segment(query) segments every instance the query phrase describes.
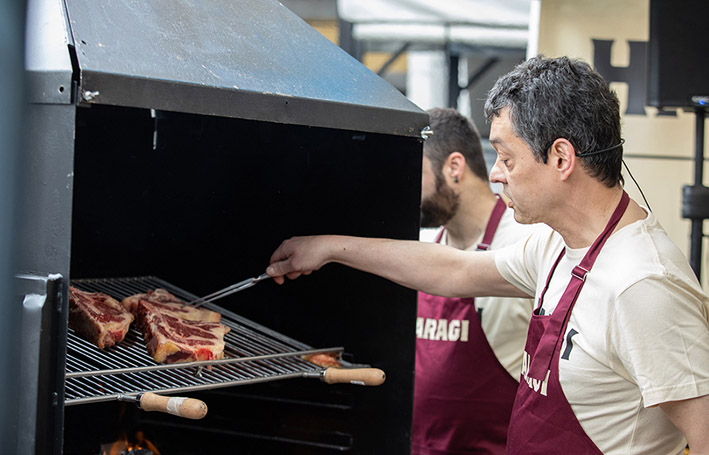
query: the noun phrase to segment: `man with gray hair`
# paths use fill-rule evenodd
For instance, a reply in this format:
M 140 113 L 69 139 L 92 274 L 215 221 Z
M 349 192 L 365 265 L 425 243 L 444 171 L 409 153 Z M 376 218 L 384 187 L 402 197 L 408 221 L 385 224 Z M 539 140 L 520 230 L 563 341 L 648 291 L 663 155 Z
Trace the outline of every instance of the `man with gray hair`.
M 497 251 L 469 252 L 421 242 L 336 236 L 300 237 L 285 241 L 274 253 L 267 271 L 280 284 L 334 261 L 379 275 L 402 285 L 436 295 L 459 296 L 534 296 L 536 303 L 524 349 L 521 379 L 509 425 L 507 454 L 681 454 L 688 442 L 691 454 L 709 454 L 709 302 L 681 251 L 674 245 L 652 213 L 628 197 L 621 184 L 622 142 L 618 99 L 601 76 L 586 63 L 568 58 L 536 58 L 526 61 L 498 80 L 488 97 L 485 110 L 491 124 L 490 141 L 498 155 L 489 179 L 502 184 L 517 222 L 548 224 L 550 230 L 536 230 L 523 242 Z

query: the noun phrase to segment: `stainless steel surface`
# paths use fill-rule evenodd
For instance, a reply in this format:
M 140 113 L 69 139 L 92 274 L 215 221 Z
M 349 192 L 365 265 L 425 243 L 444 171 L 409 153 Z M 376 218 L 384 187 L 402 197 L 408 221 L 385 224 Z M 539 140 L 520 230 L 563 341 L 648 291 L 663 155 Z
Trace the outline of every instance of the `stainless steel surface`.
M 29 0 L 27 4 L 27 24 L 24 62 L 27 90 L 18 92 L 26 95 L 25 114 L 21 116 L 25 122 L 22 152 L 26 159 L 22 161 L 17 177 L 23 189 L 18 198 L 19 227 L 15 243 L 18 249 L 18 273 L 30 272 L 39 275 L 59 274 L 69 276 L 70 253 L 76 107 L 72 102 L 72 68 L 68 44 L 72 43 L 67 27 L 63 0 Z
M 140 404 L 140 399 L 142 395 L 143 394 L 131 395 L 126 395 L 120 394 L 116 396 L 116 400 L 118 401 L 127 402 L 135 404 L 139 406 Z
M 428 122 L 428 115 L 395 88 L 372 72 L 276 0 L 215 0 L 208 2 L 176 2 L 171 0 L 98 2 L 91 0 L 65 0 L 79 68 L 81 93 L 90 93 L 87 103 L 126 106 L 236 118 L 417 137 L 420 131 Z
M 30 103 L 47 104 L 71 104 L 72 90 L 72 67 L 68 44 L 73 44 L 66 20 L 63 0 L 27 0 L 27 8 L 25 60 L 26 75 L 28 87 L 26 94 Z
M 39 373 L 39 354 L 42 310 L 47 300 L 46 291 L 42 294 L 36 293 L 25 295 L 22 304 L 22 317 L 20 351 L 22 360 L 20 366 L 19 377 L 23 390 L 37 390 Z M 35 449 L 37 413 L 37 406 L 38 398 L 36 394 L 24 393 L 19 395 L 18 418 L 21 430 L 18 434 L 18 453 L 27 454 L 34 453 Z
M 63 425 L 63 408 L 56 405 L 64 401 L 63 397 L 66 343 L 64 343 L 67 326 L 65 301 L 62 297 L 68 284 L 62 275 L 56 274 L 41 276 L 30 274 L 17 274 L 16 279 L 16 291 L 21 298 L 22 324 L 18 326 L 22 334 L 18 350 L 22 359 L 17 378 L 22 387 L 19 397 L 19 408 L 13 408 L 18 412 L 17 451 L 7 451 L 3 445 L 3 453 L 30 454 L 60 453 L 62 445 Z
M 251 287 L 257 283 L 266 279 L 271 278 L 268 274 L 265 273 L 257 277 L 244 280 L 229 286 L 203 297 L 190 301 L 188 304 L 196 307 L 200 307 L 206 303 L 213 302 L 219 299 Z
M 115 346 L 103 351 L 79 337 L 70 328 L 68 337 L 65 394 L 65 405 L 115 400 L 127 395 L 134 395 L 148 391 L 166 393 L 192 391 L 298 377 L 319 377 L 322 368 L 301 359 L 302 355 L 320 352 L 343 352 L 343 347 L 316 349 L 246 319 L 208 302 L 205 307 L 222 314 L 221 322 L 231 329 L 225 337 L 226 346 L 223 360 L 164 365 L 159 365 L 149 356 L 140 332 L 132 326 L 125 340 Z M 72 281 L 73 286 L 89 292 L 104 292 L 119 300 L 137 293 L 143 293 L 150 289 L 163 288 L 186 301 L 193 300 L 195 296 L 156 277 L 80 280 Z

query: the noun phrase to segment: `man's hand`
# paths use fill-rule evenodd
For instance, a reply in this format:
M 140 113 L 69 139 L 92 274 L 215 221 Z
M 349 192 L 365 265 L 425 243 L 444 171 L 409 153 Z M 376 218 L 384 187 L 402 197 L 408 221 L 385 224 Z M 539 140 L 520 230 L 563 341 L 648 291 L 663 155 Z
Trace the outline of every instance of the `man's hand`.
M 308 237 L 294 237 L 283 242 L 272 255 L 270 260 L 270 264 L 266 271 L 278 284 L 283 284 L 286 276 L 290 279 L 295 279 L 302 275 L 308 275 L 314 271 L 318 270 L 324 265 L 330 262 L 328 251 L 331 240 L 329 236 L 310 236 Z

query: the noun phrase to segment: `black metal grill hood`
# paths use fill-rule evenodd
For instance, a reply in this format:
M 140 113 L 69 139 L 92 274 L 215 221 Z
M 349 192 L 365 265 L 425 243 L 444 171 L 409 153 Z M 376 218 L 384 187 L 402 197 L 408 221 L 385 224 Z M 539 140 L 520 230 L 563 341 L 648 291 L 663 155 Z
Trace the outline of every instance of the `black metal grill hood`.
M 418 136 L 428 120 L 427 115 L 394 88 L 330 41 L 277 1 L 267 0 L 153 0 L 148 2 L 132 0 L 113 1 L 65 0 L 71 37 L 76 52 L 81 102 L 149 108 L 153 109 L 409 136 Z

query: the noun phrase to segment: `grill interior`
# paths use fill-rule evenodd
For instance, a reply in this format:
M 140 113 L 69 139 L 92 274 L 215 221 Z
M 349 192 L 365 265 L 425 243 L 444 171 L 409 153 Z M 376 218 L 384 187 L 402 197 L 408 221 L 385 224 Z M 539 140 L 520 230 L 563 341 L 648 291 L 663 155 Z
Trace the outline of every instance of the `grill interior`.
M 115 400 L 122 395 L 133 395 L 149 391 L 164 393 L 191 391 L 299 377 L 319 377 L 323 368 L 301 359 L 302 355 L 321 352 L 331 352 L 342 353 L 343 347 L 315 349 L 213 304 L 207 304 L 203 306 L 222 314 L 221 322 L 232 329 L 225 336 L 224 360 L 205 361 L 165 365 L 156 364 L 149 355 L 141 333 L 134 326 L 121 343 L 103 351 L 79 337 L 70 328 L 68 334 L 65 391 L 65 405 Z M 151 289 L 164 288 L 186 302 L 198 297 L 156 277 L 137 277 L 138 278 L 90 279 L 74 280 L 72 285 L 84 291 L 106 293 L 119 300 L 138 293 L 144 293 Z
M 156 276 L 200 297 L 264 269 L 271 254 L 286 237 L 321 233 L 411 239 L 418 238 L 421 144 L 416 138 L 182 113 L 165 113 L 153 118 L 149 109 L 96 104 L 76 109 L 72 203 L 63 213 L 71 213 L 70 278 L 80 289 L 97 290 L 93 281 L 117 297 L 161 285 L 182 298 L 195 297 L 162 282 L 122 289 L 131 280 L 86 280 L 95 278 Z M 183 394 L 207 402 L 210 413 L 200 421 L 188 421 L 168 414 L 143 411 L 111 397 L 105 401 L 60 407 L 64 425 L 57 425 L 65 455 L 90 455 L 103 443 L 116 440 L 122 429 L 146 430 L 165 454 L 282 453 L 343 453 L 410 453 L 409 443 L 415 342 L 416 293 L 381 278 L 332 263 L 318 272 L 279 286 L 270 281 L 217 301 L 218 305 L 303 343 L 286 340 L 220 309 L 226 323 L 230 319 L 281 346 L 286 345 L 287 365 L 300 365 L 297 353 L 316 347 L 345 346 L 344 359 L 354 362 L 368 362 L 386 372 L 386 382 L 378 387 L 358 387 L 347 384 L 328 385 L 305 377 L 248 384 L 243 382 L 217 383 L 207 389 Z M 57 391 L 63 406 L 65 388 L 70 401 L 79 378 L 68 377 L 62 360 Z M 277 358 L 248 362 L 278 379 L 286 359 Z M 70 371 L 93 371 L 75 366 L 76 350 L 70 347 Z M 187 384 L 206 384 L 194 379 L 197 369 L 188 365 Z M 103 396 L 103 387 L 85 395 L 94 400 Z M 91 374 L 93 388 L 107 376 Z M 152 367 L 156 366 L 145 355 L 141 344 L 138 354 Z M 132 358 L 126 368 L 140 368 L 143 364 Z M 67 337 L 61 336 L 61 353 L 66 352 Z M 170 369 L 149 373 L 162 378 Z M 93 369 L 109 371 L 113 366 L 100 366 Z M 124 394 L 129 390 L 122 386 L 115 389 Z M 326 443 L 337 448 L 317 448 Z M 315 370 L 309 364 L 298 368 Z M 161 393 L 158 383 L 152 390 Z

